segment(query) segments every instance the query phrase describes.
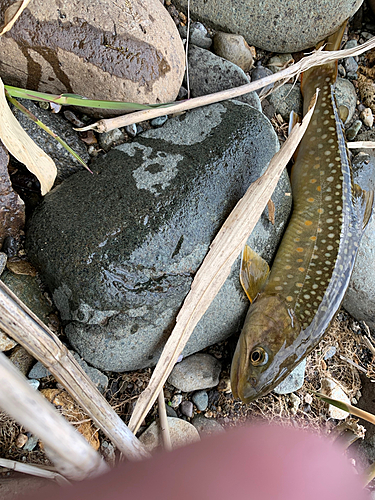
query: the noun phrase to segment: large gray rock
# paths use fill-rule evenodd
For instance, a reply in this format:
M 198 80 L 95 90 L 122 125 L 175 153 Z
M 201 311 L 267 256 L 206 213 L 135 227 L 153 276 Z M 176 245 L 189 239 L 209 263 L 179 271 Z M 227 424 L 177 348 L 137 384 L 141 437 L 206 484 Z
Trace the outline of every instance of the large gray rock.
M 190 12 L 192 17 L 222 31 L 235 33 L 243 35 L 249 44 L 269 51 L 280 52 L 296 52 L 314 46 L 328 35 L 337 30 L 342 23 L 356 12 L 364 0 L 287 0 L 268 0 L 264 2 L 249 0 L 233 0 L 229 2 L 225 0 L 195 0 L 190 3 Z M 175 0 L 175 6 L 187 10 L 188 0 Z
M 375 227 L 375 220 L 374 211 L 363 236 L 358 252 L 352 276 L 343 303 L 343 307 L 354 317 L 358 320 L 364 320 L 375 333 Z M 358 154 L 352 161 L 354 180 L 357 183 L 364 189 L 369 190 L 375 190 L 375 156 L 372 150 L 368 149 Z M 358 140 L 374 140 L 374 132 L 370 131 L 372 135 L 368 133 L 361 134 Z
M 197 97 L 225 90 L 244 85 L 249 83 L 249 79 L 241 68 L 232 62 L 216 55 L 209 51 L 193 45 L 191 45 L 189 49 L 188 63 L 189 67 L 189 78 L 191 93 L 192 97 Z M 256 92 L 251 92 L 235 98 L 246 103 L 261 111 L 261 102 Z
M 155 364 L 174 324 L 175 318 L 190 287 L 194 275 L 207 252 L 211 242 L 224 221 L 248 187 L 265 169 L 279 146 L 277 137 L 268 119 L 254 108 L 237 101 L 230 101 L 194 110 L 167 121 L 162 128 L 147 131 L 131 143 L 123 144 L 92 164 L 93 175 L 79 171 L 48 194 L 33 215 L 27 231 L 27 254 L 40 269 L 66 325 L 65 331 L 75 350 L 92 365 L 104 370 L 125 371 Z M 184 351 L 185 357 L 238 331 L 249 304 L 239 284 L 239 258 L 225 284 L 195 329 Z M 272 198 L 276 206 L 276 218 L 274 226 L 268 219 L 267 211 L 262 215 L 248 243 L 270 262 L 288 218 L 291 202 L 289 180 L 284 173 Z
M 0 73 L 5 83 L 25 88 L 52 93 L 75 93 L 94 99 L 116 100 L 143 103 L 170 102 L 176 98 L 182 81 L 185 66 L 183 45 L 175 24 L 159 0 L 46 0 L 30 3 L 10 31 L 0 38 Z M 2 25 L 6 7 L 11 3 L 7 0 L 0 0 L 0 20 Z

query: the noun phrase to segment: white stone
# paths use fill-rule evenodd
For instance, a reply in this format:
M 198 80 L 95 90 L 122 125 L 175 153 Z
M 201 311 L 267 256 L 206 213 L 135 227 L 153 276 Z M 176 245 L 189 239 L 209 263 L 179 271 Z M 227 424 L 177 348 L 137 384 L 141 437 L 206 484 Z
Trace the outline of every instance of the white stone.
M 174 449 L 200 440 L 199 434 L 197 430 L 193 425 L 186 421 L 175 417 L 167 417 L 171 439 L 172 449 Z M 142 434 L 139 438 L 140 441 L 146 448 L 150 452 L 161 446 L 161 435 L 159 422 L 154 421 Z
M 347 395 L 336 380 L 329 378 L 323 378 L 321 381 L 321 392 L 328 397 L 350 405 L 351 401 Z M 332 405 L 328 405 L 328 410 L 329 416 L 334 419 L 342 420 L 349 416 L 349 413 Z

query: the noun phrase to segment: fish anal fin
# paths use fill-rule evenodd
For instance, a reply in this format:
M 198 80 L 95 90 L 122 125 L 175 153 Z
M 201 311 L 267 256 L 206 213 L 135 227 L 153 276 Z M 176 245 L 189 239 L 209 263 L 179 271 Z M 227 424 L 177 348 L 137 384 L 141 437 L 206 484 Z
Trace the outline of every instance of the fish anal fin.
M 243 250 L 241 263 L 240 280 L 242 286 L 251 303 L 262 289 L 270 271 L 268 264 L 260 255 L 255 252 L 247 245 L 246 245 Z
M 374 204 L 374 190 L 362 190 L 358 184 L 354 184 L 354 195 L 356 198 L 361 200 L 362 209 L 363 217 L 362 228 L 365 229 L 371 217 Z

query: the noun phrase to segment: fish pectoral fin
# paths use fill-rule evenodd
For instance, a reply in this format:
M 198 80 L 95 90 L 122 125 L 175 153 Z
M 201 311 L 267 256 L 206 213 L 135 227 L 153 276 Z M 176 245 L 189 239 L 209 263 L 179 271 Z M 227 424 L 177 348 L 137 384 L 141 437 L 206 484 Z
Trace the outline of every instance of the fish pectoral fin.
M 365 229 L 371 217 L 374 203 L 374 190 L 369 190 L 367 191 L 360 188 L 359 184 L 354 184 L 354 197 L 361 202 L 362 221 L 362 229 Z
M 270 271 L 268 264 L 264 259 L 247 245 L 243 248 L 240 275 L 240 282 L 245 292 L 251 303 L 262 289 L 265 283 Z
M 343 123 L 345 123 L 349 115 L 349 108 L 346 106 L 342 104 L 343 105 L 340 105 L 338 109 L 339 115 L 340 118 Z

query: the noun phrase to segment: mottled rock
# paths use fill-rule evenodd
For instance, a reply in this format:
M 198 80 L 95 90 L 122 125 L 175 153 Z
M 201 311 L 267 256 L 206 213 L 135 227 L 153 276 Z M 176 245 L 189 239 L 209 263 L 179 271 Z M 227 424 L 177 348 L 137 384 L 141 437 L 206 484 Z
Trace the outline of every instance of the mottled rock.
M 374 266 L 368 264 L 375 262 L 375 216 L 373 209 L 373 214 L 368 224 L 361 241 L 349 286 L 345 295 L 343 303 L 343 307 L 354 317 L 358 320 L 364 320 L 373 331 L 375 331 L 375 320 L 374 316 L 375 306 L 375 270 Z M 357 154 L 352 161 L 353 174 L 354 180 L 363 190 L 375 190 L 375 156 L 373 150 L 369 149 L 364 149 L 361 153 Z M 374 140 L 374 131 L 370 130 L 357 137 L 358 141 L 367 140 Z
M 219 381 L 219 377 L 221 369 L 221 363 L 211 355 L 199 353 L 188 357 L 175 365 L 168 379 L 168 382 L 183 392 L 189 392 L 216 386 Z
M 174 449 L 200 440 L 199 434 L 195 427 L 187 421 L 177 418 L 167 417 L 169 427 L 172 449 Z M 160 427 L 158 422 L 153 422 L 142 434 L 139 438 L 140 441 L 146 448 L 150 452 L 160 447 L 162 442 L 161 440 Z
M 209 49 L 212 44 L 212 39 L 208 34 L 207 30 L 203 24 L 199 22 L 191 23 L 189 37 L 189 43 L 195 45 L 204 49 Z M 178 28 L 180 34 L 183 39 L 187 39 L 187 26 L 185 25 L 183 26 L 179 25 Z
M 362 121 L 363 121 L 364 125 L 370 128 L 372 127 L 374 122 L 374 118 L 372 110 L 370 108 L 366 108 L 361 112 L 360 117 Z
M 190 3 L 190 12 L 192 17 L 221 31 L 236 33 L 243 35 L 249 44 L 272 52 L 295 52 L 312 47 L 327 36 L 337 30 L 346 19 L 352 16 L 361 5 L 363 0 L 337 0 L 333 2 L 326 0 L 290 0 L 286 2 L 282 0 L 269 0 L 265 2 L 255 2 L 251 0 L 230 2 L 223 0 L 216 0 L 214 5 L 206 0 L 195 0 Z M 175 0 L 175 5 L 186 11 L 189 0 Z
M 355 76 L 355 75 L 358 69 L 358 64 L 355 59 L 355 58 L 351 56 L 344 59 L 344 66 L 347 73 L 347 77 L 350 78 L 356 77 Z
M 78 1 L 43 0 L 30 3 L 9 32 L 0 38 L 0 72 L 5 83 L 10 85 L 57 94 L 64 93 L 74 93 L 93 99 L 117 100 L 144 103 L 169 102 L 175 99 L 182 81 L 184 69 L 184 52 L 182 42 L 174 23 L 159 0 L 128 1 L 119 0 L 115 3 L 111 0 L 86 0 Z M 111 111 L 92 111 L 85 107 L 85 112 L 100 115 L 115 114 Z M 0 5 L 1 17 L 5 13 L 6 0 L 1 0 Z
M 276 387 L 275 386 L 274 392 L 278 394 L 289 394 L 296 391 L 302 387 L 304 382 L 304 378 L 306 363 L 306 359 L 305 359 Z
M 192 423 L 198 432 L 201 437 L 219 433 L 224 432 L 224 428 L 215 420 L 210 418 L 207 418 L 202 415 L 197 415 L 193 417 Z
M 249 80 L 244 71 L 235 64 L 204 49 L 191 45 L 188 52 L 189 74 L 190 88 L 192 97 L 197 97 L 225 90 L 247 84 Z M 255 91 L 235 98 L 247 103 L 261 111 L 261 106 L 259 98 Z
M 217 32 L 213 39 L 213 46 L 215 54 L 231 62 L 240 67 L 243 71 L 248 72 L 253 67 L 254 59 L 250 48 L 243 36 L 231 34 L 232 33 Z
M 268 101 L 275 109 L 276 113 L 279 113 L 286 122 L 289 122 L 290 111 L 296 112 L 300 116 L 302 116 L 302 97 L 300 88 L 296 85 L 292 84 L 285 84 L 272 92 L 268 97 Z
M 338 108 L 342 105 L 348 109 L 348 116 L 344 123 L 349 123 L 352 119 L 356 108 L 357 96 L 356 91 L 352 83 L 348 80 L 341 78 L 337 78 L 335 89 L 335 95 Z
M 202 390 L 203 391 L 198 391 L 193 394 L 192 396 L 192 400 L 193 402 L 196 406 L 199 411 L 204 411 L 207 409 L 208 403 L 208 396 L 207 392 Z
M 121 145 L 91 165 L 94 173 L 80 172 L 72 176 L 46 196 L 34 213 L 28 229 L 26 242 L 28 253 L 41 270 L 65 324 L 65 331 L 75 350 L 92 365 L 104 370 L 127 371 L 155 364 L 174 323 L 176 315 L 190 287 L 192 279 L 219 228 L 252 181 L 259 177 L 278 148 L 278 139 L 269 121 L 255 109 L 236 100 L 200 108 L 171 119 L 160 129 L 149 130 L 135 141 Z M 238 258 L 227 281 L 195 329 L 184 351 L 185 356 L 224 339 L 238 330 L 249 304 L 239 284 L 239 262 Z M 289 215 L 291 201 L 289 181 L 284 173 L 272 197 L 276 207 L 275 225 L 269 221 L 266 209 L 247 243 L 269 261 L 272 257 Z
M 170 402 L 170 404 L 171 408 L 175 409 L 178 408 L 181 403 L 183 398 L 181 394 L 175 394 L 172 398 Z

